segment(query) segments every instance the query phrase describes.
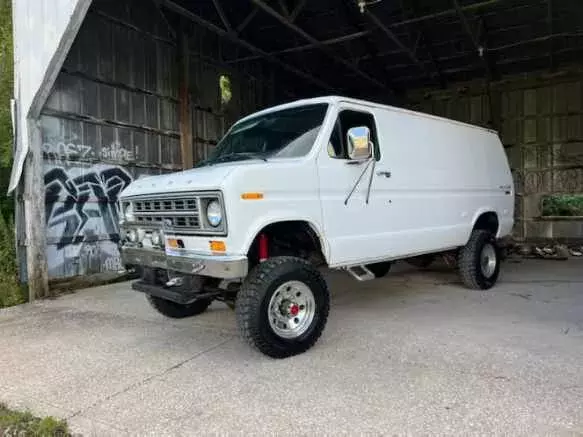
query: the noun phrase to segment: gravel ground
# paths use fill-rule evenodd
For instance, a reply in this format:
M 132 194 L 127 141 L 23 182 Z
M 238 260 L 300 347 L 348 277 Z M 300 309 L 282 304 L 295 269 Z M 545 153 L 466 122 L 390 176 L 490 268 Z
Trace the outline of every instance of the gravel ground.
M 238 337 L 233 313 L 224 305 L 216 302 L 207 313 L 193 319 L 169 320 L 151 310 L 142 294 L 131 291 L 126 283 L 90 289 L 72 295 L 0 311 L 0 401 L 44 415 L 51 414 L 68 419 L 72 428 L 86 435 L 294 435 L 440 435 L 583 436 L 583 260 L 506 262 L 499 285 L 486 293 L 464 290 L 453 273 L 437 267 L 423 273 L 399 264 L 388 278 L 360 284 L 339 271 L 327 274 L 333 295 L 330 319 L 322 338 L 310 352 L 285 360 L 271 360 L 251 350 Z

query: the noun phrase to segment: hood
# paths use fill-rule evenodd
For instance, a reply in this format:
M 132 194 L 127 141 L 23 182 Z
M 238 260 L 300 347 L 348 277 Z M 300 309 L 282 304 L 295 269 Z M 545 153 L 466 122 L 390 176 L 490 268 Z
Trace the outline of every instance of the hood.
M 120 198 L 124 198 L 143 195 L 187 192 L 192 191 L 219 189 L 222 183 L 229 174 L 233 171 L 236 166 L 231 164 L 219 164 L 217 165 L 207 166 L 163 175 L 151 176 L 135 180 L 120 194 Z

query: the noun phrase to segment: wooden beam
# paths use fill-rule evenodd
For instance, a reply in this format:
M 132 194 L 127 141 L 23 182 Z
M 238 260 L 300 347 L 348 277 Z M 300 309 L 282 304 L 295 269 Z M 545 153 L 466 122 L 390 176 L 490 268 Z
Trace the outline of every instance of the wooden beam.
M 415 26 L 418 29 L 422 36 L 422 43 L 425 50 L 436 74 L 441 88 L 444 89 L 447 87 L 447 81 L 442 73 L 438 63 L 434 55 L 433 50 L 433 41 L 427 37 L 427 31 L 425 23 L 416 23 Z M 417 0 L 411 0 L 411 11 L 413 16 L 417 15 L 418 5 Z
M 294 10 L 291 12 L 290 17 L 290 21 L 293 22 L 297 19 L 299 15 L 306 5 L 307 4 L 307 0 L 299 0 L 299 1 Z
M 213 0 L 213 4 L 215 5 L 215 9 L 217 10 L 217 14 L 219 14 L 219 17 L 223 23 L 223 25 L 227 31 L 228 32 L 233 32 L 233 27 L 232 29 L 231 24 L 224 11 L 222 6 L 220 0 Z
M 178 43 L 178 58 L 179 78 L 180 82 L 179 87 L 179 122 L 181 151 L 182 169 L 188 169 L 192 168 L 194 164 L 193 135 L 192 117 L 190 93 L 190 54 L 188 37 L 185 31 L 186 26 L 182 22 Z
M 549 59 L 550 69 L 552 72 L 555 68 L 554 55 L 554 45 L 553 36 L 554 32 L 553 19 L 553 0 L 547 0 L 547 21 L 549 40 Z
M 442 11 L 425 15 L 420 17 L 417 17 L 409 19 L 394 23 L 389 26 L 391 29 L 402 26 L 415 23 L 456 15 L 459 11 L 455 8 Z M 479 9 L 491 6 L 508 0 L 487 0 L 481 2 L 469 4 L 461 7 L 461 11 L 465 12 Z
M 24 171 L 24 212 L 26 220 L 25 228 L 26 242 L 25 240 L 26 252 L 27 279 L 29 298 L 31 302 L 39 298 L 45 298 L 50 296 L 48 277 L 48 268 L 46 252 L 46 232 L 45 191 L 42 150 L 42 138 L 39 121 L 31 119 L 27 120 L 28 133 L 23 131 L 23 135 L 29 134 L 30 148 L 25 162 Z
M 452 2 L 464 29 L 473 46 L 480 61 L 483 65 L 485 72 L 487 81 L 491 81 L 493 77 L 493 70 L 491 64 L 487 58 L 487 54 L 484 46 L 480 44 L 478 38 L 473 31 L 468 21 L 464 12 L 458 2 L 458 0 L 452 0 Z
M 422 70 L 427 76 L 431 77 L 424 64 L 420 62 L 420 61 L 412 50 L 405 45 L 391 30 L 380 21 L 380 19 L 369 10 L 367 9 L 365 13 L 369 20 L 379 29 L 403 52 L 410 58 L 412 62 Z
M 319 44 L 311 44 L 302 45 L 274 52 L 270 52 L 270 55 L 278 55 L 290 53 L 303 51 L 313 49 L 317 49 L 321 45 L 332 45 L 345 42 L 356 39 L 360 38 L 369 34 L 370 33 L 367 31 L 358 32 L 320 41 Z M 225 61 L 228 63 L 233 63 L 245 62 L 259 59 L 262 57 L 254 55 Z
M 239 25 L 236 29 L 236 33 L 239 34 L 247 27 L 257 14 L 260 11 L 256 8 L 254 8 Z
M 282 61 L 234 34 L 230 33 L 218 26 L 202 18 L 170 0 L 162 0 L 165 7 L 170 10 L 186 18 L 204 28 L 254 53 L 285 70 L 298 76 L 310 82 L 327 91 L 336 92 L 335 89 L 323 81 L 306 72 L 301 70 Z
M 278 4 L 280 5 L 280 9 L 281 9 L 284 16 L 288 18 L 290 17 L 290 12 L 286 4 L 285 5 L 285 0 L 278 0 Z

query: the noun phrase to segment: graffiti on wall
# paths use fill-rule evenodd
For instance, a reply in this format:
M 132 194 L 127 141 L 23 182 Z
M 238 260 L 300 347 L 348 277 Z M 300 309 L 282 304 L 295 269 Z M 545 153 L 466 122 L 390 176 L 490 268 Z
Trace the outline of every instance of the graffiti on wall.
M 103 170 L 93 170 L 71 178 L 65 168 L 54 168 L 45 173 L 45 191 L 47 225 L 51 227 L 65 225 L 62 229 L 61 239 L 57 246 L 61 248 L 68 244 L 75 244 L 84 240 L 83 232 L 90 219 L 101 220 L 106 231 L 112 241 L 119 242 L 119 212 L 117 202 L 118 194 L 131 183 L 132 177 L 121 167 L 113 167 Z
M 109 271 L 117 271 L 122 269 L 118 246 L 120 237 L 119 224 L 120 213 L 117 201 L 120 193 L 131 183 L 133 178 L 123 167 L 100 164 L 84 164 L 57 166 L 45 163 L 45 200 L 47 233 L 49 245 L 48 252 L 49 269 L 51 276 L 56 277 L 84 275 Z
M 117 142 L 103 145 L 98 148 L 88 145 L 80 144 L 73 138 L 70 142 L 58 141 L 48 141 L 42 144 L 45 160 L 54 162 L 89 161 L 99 160 L 104 161 L 127 162 L 134 161 L 135 157 L 134 151 Z

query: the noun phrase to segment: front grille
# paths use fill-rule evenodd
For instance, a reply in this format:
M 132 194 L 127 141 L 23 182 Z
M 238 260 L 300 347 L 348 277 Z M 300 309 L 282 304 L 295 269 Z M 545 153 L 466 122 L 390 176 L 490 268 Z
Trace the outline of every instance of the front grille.
M 152 212 L 194 212 L 198 213 L 198 204 L 197 199 L 166 199 L 162 200 L 144 200 L 134 201 L 134 210 L 136 213 L 145 212 L 143 213 Z
M 200 222 L 198 217 L 169 216 L 168 217 L 162 216 L 140 216 L 136 215 L 136 222 L 145 225 L 158 225 L 162 226 L 164 223 L 168 226 L 178 228 L 185 228 L 200 229 Z
M 192 196 L 188 198 L 183 198 L 141 199 L 133 201 L 133 206 L 135 221 L 143 225 L 160 226 L 169 227 L 178 231 L 194 231 L 202 229 L 199 208 L 199 199 Z

